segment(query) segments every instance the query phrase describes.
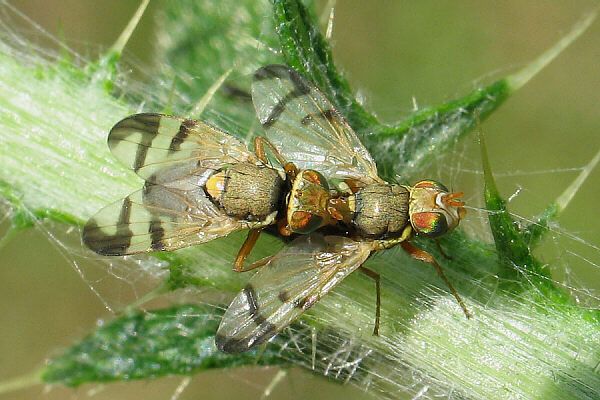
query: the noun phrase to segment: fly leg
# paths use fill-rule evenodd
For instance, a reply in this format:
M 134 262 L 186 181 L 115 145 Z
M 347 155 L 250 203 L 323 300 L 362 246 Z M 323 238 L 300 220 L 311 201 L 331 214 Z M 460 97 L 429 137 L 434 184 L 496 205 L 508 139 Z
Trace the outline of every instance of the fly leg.
M 471 318 L 471 313 L 469 312 L 461 298 L 458 293 L 453 287 L 449 281 L 446 277 L 441 267 L 430 254 L 425 251 L 418 248 L 406 241 L 399 243 L 402 247 L 409 255 L 415 259 L 426 262 L 432 264 L 436 268 L 437 272 L 440 277 L 446 284 L 456 299 L 463 310 L 467 318 Z
M 254 147 L 255 153 L 261 162 L 268 165 L 268 159 L 265 152 L 265 147 L 268 147 L 282 167 L 283 167 L 288 178 L 288 183 L 291 188 L 291 184 L 295 179 L 298 173 L 298 169 L 294 163 L 288 162 L 285 159 L 273 145 L 265 138 L 261 136 L 256 136 L 254 140 Z M 284 236 L 289 236 L 293 233 L 287 223 L 287 219 L 285 215 L 280 219 L 277 222 L 279 232 Z M 267 261 L 262 264 L 263 266 Z
M 286 218 L 282 218 L 277 221 L 277 225 L 279 233 L 283 236 L 288 236 L 292 235 L 293 232 L 289 226 Z
M 256 136 L 254 140 L 254 149 L 257 156 L 264 164 L 268 164 L 268 160 L 264 148 L 268 147 L 282 167 L 283 167 L 286 173 L 292 181 L 293 181 L 297 174 L 298 170 L 296 166 L 292 163 L 285 160 L 285 159 L 273 145 L 265 138 L 261 136 Z
M 236 258 L 233 265 L 233 270 L 237 272 L 245 272 L 256 268 L 264 265 L 269 262 L 272 257 L 266 257 L 248 266 L 244 267 L 244 263 L 255 244 L 259 237 L 262 229 L 252 229 L 248 232 L 248 236 L 240 249 Z
M 442 256 L 448 260 L 452 260 L 452 257 L 446 254 L 442 247 L 441 246 L 439 241 L 436 237 L 434 240 L 439 251 L 442 255 Z
M 381 305 L 380 290 L 380 275 L 377 273 L 365 267 L 361 266 L 359 268 L 360 271 L 375 281 L 376 289 L 376 313 L 375 324 L 373 332 L 373 335 L 379 336 L 380 312 Z

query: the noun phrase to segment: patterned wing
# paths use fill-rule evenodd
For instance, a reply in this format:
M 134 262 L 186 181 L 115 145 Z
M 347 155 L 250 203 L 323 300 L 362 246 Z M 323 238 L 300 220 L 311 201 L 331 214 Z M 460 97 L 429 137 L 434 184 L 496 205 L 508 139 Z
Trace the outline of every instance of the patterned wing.
M 207 198 L 202 188 L 197 185 L 184 186 L 180 179 L 179 188 L 169 187 L 147 183 L 144 188 L 102 209 L 86 223 L 82 236 L 83 242 L 92 250 L 103 255 L 124 255 L 156 251 L 168 251 L 209 241 L 246 227 L 246 221 L 234 219 L 226 215 Z
M 184 119 L 166 115 L 146 113 L 133 115 L 122 120 L 111 129 L 108 139 L 108 145 L 115 158 L 136 172 L 140 177 L 150 182 L 164 182 L 195 173 L 203 169 L 218 169 L 226 165 L 243 161 L 256 162 L 256 157 L 241 142 L 226 133 L 199 121 Z
M 105 255 L 122 255 L 153 251 L 172 250 L 212 240 L 236 230 L 249 227 L 248 222 L 229 217 L 208 198 L 205 189 L 206 182 L 215 171 L 226 166 L 245 161 L 256 162 L 256 158 L 241 142 L 229 135 L 199 121 L 188 120 L 160 114 L 137 114 L 124 119 L 114 126 L 109 135 L 108 144 L 114 156 L 147 181 L 144 188 L 102 209 L 85 224 L 82 237 L 85 244 L 97 253 Z
M 252 96 L 256 112 L 270 142 L 273 143 L 286 160 L 294 163 L 301 169 L 315 169 L 329 178 L 353 178 L 367 183 L 380 182 L 375 163 L 352 129 L 324 95 L 324 94 L 302 75 L 286 66 L 280 65 L 269 65 L 256 71 L 252 86 Z
M 358 242 L 345 237 L 333 236 L 324 237 L 319 234 L 301 236 L 289 246 L 276 255 L 254 275 L 244 289 L 234 299 L 224 315 L 216 335 L 215 341 L 218 348 L 226 353 L 240 353 L 268 340 L 291 323 L 365 261 L 373 249 L 373 243 L 364 241 Z

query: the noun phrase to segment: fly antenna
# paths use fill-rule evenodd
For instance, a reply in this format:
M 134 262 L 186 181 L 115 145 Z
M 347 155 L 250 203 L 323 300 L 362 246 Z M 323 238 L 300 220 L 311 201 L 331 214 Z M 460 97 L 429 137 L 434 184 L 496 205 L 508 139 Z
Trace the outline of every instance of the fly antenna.
M 458 192 L 454 193 L 450 193 L 442 197 L 442 201 L 445 205 L 450 206 L 459 207 L 463 207 L 465 204 L 465 202 L 455 199 L 462 197 L 464 194 L 464 192 Z

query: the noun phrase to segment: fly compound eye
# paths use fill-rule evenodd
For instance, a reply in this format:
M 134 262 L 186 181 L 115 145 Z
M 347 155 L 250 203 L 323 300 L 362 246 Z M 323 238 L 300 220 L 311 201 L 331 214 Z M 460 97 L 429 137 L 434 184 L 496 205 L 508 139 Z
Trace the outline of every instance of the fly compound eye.
M 323 217 L 303 211 L 296 211 L 292 213 L 289 223 L 294 232 L 302 234 L 307 234 L 312 232 L 319 228 L 323 221 Z
M 445 234 L 448 230 L 448 223 L 445 215 L 439 212 L 419 212 L 411 215 L 411 224 L 417 235 L 425 237 L 436 237 Z
M 432 180 L 424 180 L 418 182 L 413 186 L 414 188 L 435 189 L 439 191 L 446 192 L 448 192 L 448 189 L 442 184 L 436 181 Z
M 329 186 L 327 181 L 325 177 L 320 173 L 316 171 L 312 170 L 306 170 L 302 172 L 302 177 L 307 181 L 323 187 L 325 190 L 329 190 Z

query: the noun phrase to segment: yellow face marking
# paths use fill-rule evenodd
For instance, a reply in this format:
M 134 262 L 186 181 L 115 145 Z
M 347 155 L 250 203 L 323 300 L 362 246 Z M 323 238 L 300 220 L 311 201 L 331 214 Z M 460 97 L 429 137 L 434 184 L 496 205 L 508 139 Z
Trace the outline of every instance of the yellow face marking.
M 218 201 L 223 193 L 225 189 L 225 171 L 222 171 L 216 174 L 215 174 L 208 179 L 205 186 L 206 190 L 213 200 Z
M 349 210 L 354 213 L 355 211 L 356 213 L 356 197 L 353 195 L 352 195 L 347 198 L 348 206 Z
M 338 185 L 338 189 L 342 192 L 351 193 L 351 190 L 349 186 L 346 182 L 340 182 Z

